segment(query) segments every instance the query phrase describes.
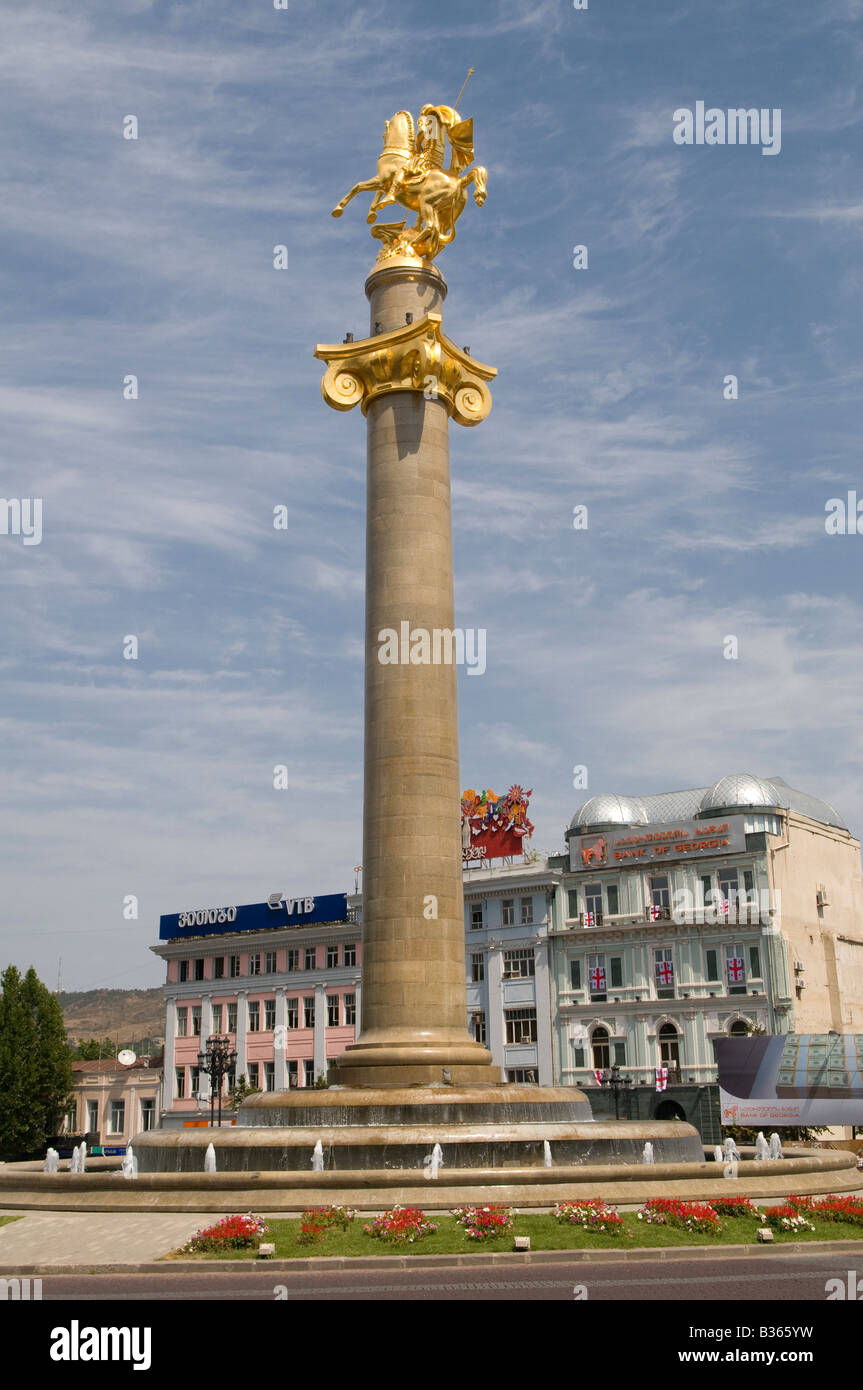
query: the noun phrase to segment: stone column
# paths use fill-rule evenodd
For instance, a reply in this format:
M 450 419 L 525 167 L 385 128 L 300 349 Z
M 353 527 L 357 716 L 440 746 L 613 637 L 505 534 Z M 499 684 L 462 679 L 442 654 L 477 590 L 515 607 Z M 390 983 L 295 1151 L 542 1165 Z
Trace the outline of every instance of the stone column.
M 236 1075 L 237 1079 L 245 1075 L 248 1082 L 247 1066 L 248 1001 L 246 991 L 239 991 L 237 997 L 237 1016 L 236 1049 L 237 1054 L 236 1069 Z
M 175 1060 L 176 1014 L 176 999 L 172 997 L 166 1000 L 165 1042 L 163 1065 L 164 1086 L 163 1091 L 163 1105 L 165 1110 L 170 1110 L 175 1096 Z
M 441 1081 L 445 1067 L 454 1083 L 494 1083 L 490 1054 L 467 1031 L 461 852 L 456 673 L 451 635 L 454 623 L 448 432 L 450 414 L 461 424 L 479 423 L 491 406 L 486 382 L 495 374 L 443 337 L 440 312 L 447 286 L 432 265 L 414 261 L 381 265 L 367 280 L 372 336 L 365 341 L 315 352 L 331 364 L 321 387 L 326 401 L 342 410 L 362 401 L 367 418 L 367 470 L 363 994 L 360 1038 L 339 1057 L 333 1076 L 340 1084 L 400 1086 Z
M 327 1068 L 325 1031 L 327 1022 L 326 986 L 322 984 L 316 984 L 315 989 L 314 1049 L 313 1053 L 315 1082 L 321 1073 L 326 1074 Z
M 202 997 L 201 1012 L 201 1033 L 199 1043 L 199 1051 L 205 1052 L 207 1038 L 212 1034 L 212 1000 L 210 995 L 206 995 Z M 198 1091 L 201 1097 L 201 1106 L 209 1102 L 211 1087 L 211 1077 L 206 1073 L 200 1072 Z
M 277 987 L 276 994 L 274 1048 L 274 1089 L 278 1092 L 285 1090 L 288 1086 L 287 1071 L 287 1020 L 286 991 L 285 987 Z

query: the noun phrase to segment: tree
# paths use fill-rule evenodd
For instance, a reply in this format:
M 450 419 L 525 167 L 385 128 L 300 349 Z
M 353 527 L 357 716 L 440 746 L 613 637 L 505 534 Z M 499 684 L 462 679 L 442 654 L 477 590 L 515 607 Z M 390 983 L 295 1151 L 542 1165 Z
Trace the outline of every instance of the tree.
M 73 1082 L 70 1054 L 60 1005 L 30 967 L 23 979 L 16 967 L 9 965 L 0 978 L 0 1158 L 11 1160 L 35 1156 L 43 1151 L 48 1136 L 57 1133 L 68 1105 Z
M 260 1088 L 250 1085 L 245 1074 L 241 1074 L 230 1088 L 229 1093 L 229 1108 L 236 1112 L 246 1097 L 260 1093 Z
M 83 1039 L 70 1049 L 72 1057 L 78 1060 L 97 1060 L 103 1058 L 113 1059 L 119 1050 L 115 1041 L 107 1037 L 100 1042 L 97 1038 Z

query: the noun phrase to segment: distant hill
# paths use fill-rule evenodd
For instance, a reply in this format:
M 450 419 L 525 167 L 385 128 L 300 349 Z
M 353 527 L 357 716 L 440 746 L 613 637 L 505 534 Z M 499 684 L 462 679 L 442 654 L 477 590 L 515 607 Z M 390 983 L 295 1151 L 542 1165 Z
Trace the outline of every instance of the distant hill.
M 83 1039 L 112 1037 L 122 1046 L 149 1039 L 155 1041 L 164 1039 L 165 1009 L 162 991 L 159 987 L 148 989 L 101 989 L 77 992 L 60 992 L 57 996 L 62 1012 L 69 1040 L 74 1043 Z

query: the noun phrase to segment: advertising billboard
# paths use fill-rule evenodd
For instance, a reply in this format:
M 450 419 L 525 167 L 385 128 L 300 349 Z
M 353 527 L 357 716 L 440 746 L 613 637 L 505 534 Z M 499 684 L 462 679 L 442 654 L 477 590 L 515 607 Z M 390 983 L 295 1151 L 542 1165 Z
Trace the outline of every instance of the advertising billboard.
M 200 909 L 160 916 L 160 941 L 247 931 L 253 931 L 347 921 L 347 895 L 342 893 L 328 895 L 293 897 L 284 896 L 275 908 L 267 902 L 245 905 Z
M 716 1045 L 723 1124 L 754 1126 L 801 1126 L 863 1125 L 863 1035 L 832 1034 L 761 1036 L 720 1039 Z
M 600 832 L 570 837 L 570 866 L 572 871 L 587 871 L 603 867 L 613 867 L 640 864 L 656 866 L 686 858 L 706 857 L 743 851 L 745 847 L 745 817 L 730 816 L 719 821 L 662 823 L 631 827 L 614 827 Z
M 465 863 L 508 857 L 523 854 L 534 827 L 526 816 L 532 789 L 525 792 L 520 785 L 513 785 L 505 795 L 497 796 L 490 788 L 479 792 L 469 788 L 464 792 L 461 800 L 462 856 Z

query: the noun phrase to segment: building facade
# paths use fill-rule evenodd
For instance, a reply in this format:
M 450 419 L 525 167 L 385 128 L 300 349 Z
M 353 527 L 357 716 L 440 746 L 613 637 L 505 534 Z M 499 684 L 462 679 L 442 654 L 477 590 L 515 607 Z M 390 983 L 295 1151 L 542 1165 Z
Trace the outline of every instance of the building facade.
M 859 1032 L 863 1021 L 863 886 L 859 846 L 830 805 L 788 786 L 783 780 L 735 773 L 710 787 L 643 797 L 595 796 L 577 809 L 568 832 L 569 855 L 558 861 L 563 869 L 563 919 L 551 927 L 556 1006 L 556 1063 L 561 1084 L 591 1085 L 595 1069 L 619 1065 L 637 1081 L 652 1081 L 656 1066 L 668 1067 L 670 1080 L 688 1083 L 715 1081 L 714 1039 L 749 1032 Z
M 121 1146 L 127 1144 L 134 1134 L 158 1127 L 162 1109 L 162 1090 L 163 1060 L 161 1056 L 137 1058 L 131 1065 L 124 1066 L 115 1058 L 73 1061 L 73 1100 L 64 1122 L 64 1133 L 91 1135 L 90 1145 Z

